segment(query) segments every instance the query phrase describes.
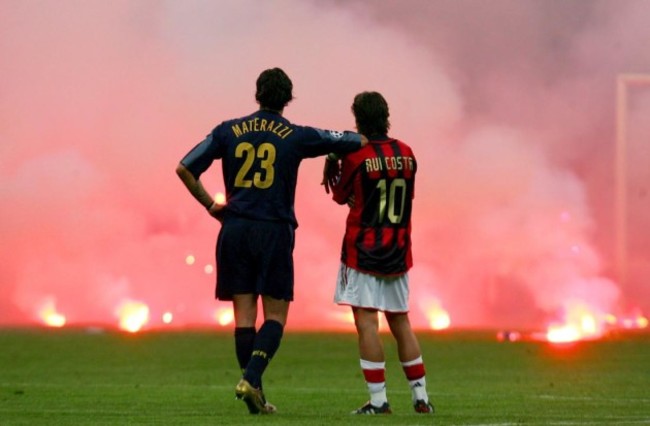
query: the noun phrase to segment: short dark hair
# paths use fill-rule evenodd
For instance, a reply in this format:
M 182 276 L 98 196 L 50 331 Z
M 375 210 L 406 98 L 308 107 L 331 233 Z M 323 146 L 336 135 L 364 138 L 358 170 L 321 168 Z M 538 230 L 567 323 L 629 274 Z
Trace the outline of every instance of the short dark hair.
M 267 108 L 275 110 L 282 110 L 293 98 L 292 91 L 293 87 L 292 82 L 286 73 L 281 69 L 276 67 L 271 69 L 264 70 L 259 76 L 256 83 L 256 93 L 255 98 L 262 108 Z
M 356 95 L 352 107 L 352 111 L 355 117 L 358 132 L 367 136 L 380 135 L 386 135 L 390 127 L 390 123 L 388 119 L 389 115 L 389 110 L 387 102 L 381 94 L 377 92 L 369 92 L 365 91 Z

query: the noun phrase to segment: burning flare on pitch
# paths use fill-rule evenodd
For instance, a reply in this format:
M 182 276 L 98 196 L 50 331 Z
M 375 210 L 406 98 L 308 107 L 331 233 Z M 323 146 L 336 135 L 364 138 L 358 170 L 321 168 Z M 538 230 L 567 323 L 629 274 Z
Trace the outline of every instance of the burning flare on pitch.
M 564 320 L 560 323 L 554 323 L 549 326 L 546 333 L 546 338 L 549 342 L 556 343 L 567 343 L 582 340 L 590 340 L 597 339 L 603 336 L 606 330 L 607 315 L 584 303 L 579 302 L 566 305 L 564 313 Z
M 231 324 L 234 320 L 234 313 L 232 308 L 219 308 L 215 310 L 214 317 L 219 325 L 224 326 Z
M 449 315 L 447 311 L 442 307 L 440 303 L 436 301 L 426 310 L 428 321 L 429 319 L 429 325 L 432 330 L 441 330 L 449 328 L 451 324 L 451 320 Z
M 133 333 L 140 331 L 144 325 L 148 324 L 149 318 L 149 307 L 144 303 L 137 301 L 127 300 L 122 303 L 116 308 L 115 313 L 119 320 L 119 328 L 126 331 Z
M 417 298 L 417 305 L 419 309 L 424 315 L 426 319 L 428 328 L 432 330 L 441 330 L 448 329 L 451 325 L 451 318 L 447 310 L 443 306 L 441 301 L 434 297 L 425 295 Z
M 50 327 L 63 327 L 66 323 L 66 317 L 60 313 L 56 310 L 55 301 L 53 298 L 48 298 L 38 312 L 38 317 L 42 320 L 44 324 Z

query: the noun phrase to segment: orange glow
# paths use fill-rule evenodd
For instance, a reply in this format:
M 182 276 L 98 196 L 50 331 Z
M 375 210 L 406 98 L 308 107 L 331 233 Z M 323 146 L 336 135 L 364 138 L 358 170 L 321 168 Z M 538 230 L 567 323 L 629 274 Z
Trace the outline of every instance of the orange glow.
M 606 316 L 605 314 L 605 322 L 610 325 L 614 325 L 617 323 L 617 319 L 615 315 L 611 314 L 607 314 Z
M 390 329 L 384 315 L 380 313 L 378 316 L 378 323 L 379 331 L 382 332 L 386 332 L 390 330 Z
M 47 299 L 42 308 L 39 310 L 38 315 L 45 325 L 52 327 L 63 327 L 66 322 L 66 317 L 58 312 L 57 311 L 55 305 L 55 301 L 52 299 Z
M 644 329 L 648 327 L 648 319 L 644 316 L 640 314 L 635 315 L 623 318 L 618 321 L 623 328 L 628 329 Z
M 214 271 L 214 266 L 210 264 L 209 264 L 204 267 L 204 272 L 207 274 L 212 274 Z
M 148 323 L 149 319 L 149 309 L 147 305 L 141 302 L 128 300 L 118 306 L 115 312 L 119 320 L 119 328 L 132 333 L 138 332 L 142 327 Z
M 221 192 L 219 192 L 215 194 L 214 199 L 217 204 L 224 204 L 226 200 L 225 194 Z
M 424 297 L 418 299 L 417 304 L 421 312 L 425 315 L 429 329 L 436 330 L 443 330 L 449 328 L 451 324 L 451 319 L 449 314 L 446 309 L 444 309 L 441 302 L 436 297 Z
M 195 258 L 194 256 L 190 254 L 191 255 L 187 255 L 185 259 L 185 263 L 188 265 L 193 265 L 195 262 Z
M 516 331 L 509 331 L 505 330 L 503 331 L 499 331 L 497 334 L 497 340 L 501 342 L 516 342 L 522 339 L 522 336 L 520 332 Z
M 549 342 L 556 343 L 565 343 L 602 337 L 604 330 L 604 323 L 611 320 L 611 316 L 607 315 L 598 314 L 594 308 L 591 308 L 582 303 L 571 304 L 566 310 L 564 323 L 552 324 L 547 329 L 546 337 Z
M 447 329 L 451 325 L 451 321 L 448 312 L 444 309 L 438 303 L 434 303 L 427 311 L 427 317 L 429 321 L 429 325 L 431 329 L 436 330 L 440 330 Z
M 546 336 L 548 341 L 554 343 L 564 343 L 577 341 L 581 339 L 581 334 L 577 327 L 573 325 L 552 325 L 548 328 Z
M 336 315 L 340 318 L 339 319 L 348 324 L 350 324 L 354 325 L 355 323 L 354 315 L 352 311 L 350 309 L 349 311 Z
M 638 310 L 635 313 L 627 315 L 616 316 L 612 314 L 608 314 L 604 315 L 602 321 L 608 329 L 618 328 L 627 329 L 644 329 L 648 327 L 648 318 L 643 315 Z M 590 320 L 583 320 L 583 326 L 586 326 Z M 597 329 L 599 325 L 594 321 L 593 327 Z
M 214 312 L 214 317 L 219 325 L 224 326 L 231 324 L 234 320 L 234 314 L 232 308 L 219 308 Z
M 170 312 L 166 312 L 162 315 L 162 319 L 163 323 L 168 324 L 170 324 L 173 320 L 173 314 Z
M 351 310 L 349 309 L 338 311 L 334 311 L 329 314 L 330 318 L 337 323 L 334 329 L 341 330 L 347 330 L 354 329 L 354 316 Z

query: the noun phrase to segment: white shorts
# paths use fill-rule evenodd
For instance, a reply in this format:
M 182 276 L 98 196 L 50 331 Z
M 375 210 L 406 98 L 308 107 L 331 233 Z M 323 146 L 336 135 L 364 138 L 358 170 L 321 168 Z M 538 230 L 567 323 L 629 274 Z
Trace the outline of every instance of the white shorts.
M 340 305 L 349 305 L 353 307 L 358 307 L 374 309 L 384 312 L 408 313 L 408 302 L 409 290 L 407 273 L 396 276 L 378 276 L 365 273 L 348 267 L 344 264 L 341 264 L 337 280 L 334 302 Z

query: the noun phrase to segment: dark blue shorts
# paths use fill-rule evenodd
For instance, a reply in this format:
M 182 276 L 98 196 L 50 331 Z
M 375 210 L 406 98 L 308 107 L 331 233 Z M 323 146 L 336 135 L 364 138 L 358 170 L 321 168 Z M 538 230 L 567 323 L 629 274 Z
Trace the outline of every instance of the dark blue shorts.
M 217 242 L 216 252 L 217 274 L 216 299 L 230 301 L 235 294 L 247 294 L 266 295 L 278 299 L 292 301 L 294 284 L 293 253 L 295 231 L 291 223 L 260 221 L 230 216 L 224 219 Z

